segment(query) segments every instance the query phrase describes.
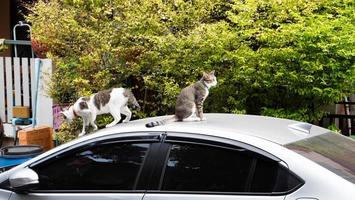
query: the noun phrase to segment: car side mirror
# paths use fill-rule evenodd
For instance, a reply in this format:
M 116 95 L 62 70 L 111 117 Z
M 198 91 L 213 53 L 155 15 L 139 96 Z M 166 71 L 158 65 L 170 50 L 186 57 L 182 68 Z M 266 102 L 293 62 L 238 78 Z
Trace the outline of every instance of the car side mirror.
M 31 169 L 29 168 L 25 168 L 16 172 L 9 177 L 10 186 L 17 192 L 24 193 L 30 189 L 34 188 L 35 186 L 39 184 L 39 178 L 37 173 Z

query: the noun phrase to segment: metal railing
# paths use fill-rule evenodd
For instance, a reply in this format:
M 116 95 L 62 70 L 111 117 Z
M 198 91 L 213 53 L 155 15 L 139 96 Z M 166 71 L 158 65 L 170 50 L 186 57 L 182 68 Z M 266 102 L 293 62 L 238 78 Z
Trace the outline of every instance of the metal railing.
M 351 114 L 349 106 L 351 105 L 355 105 L 355 102 L 354 102 L 342 101 L 344 102 L 339 102 L 335 104 L 343 105 L 344 107 L 344 113 L 342 114 L 329 114 L 324 117 L 320 121 L 320 125 L 326 128 L 326 124 L 336 124 L 339 129 L 341 130 L 341 134 L 348 136 L 355 135 L 355 115 Z

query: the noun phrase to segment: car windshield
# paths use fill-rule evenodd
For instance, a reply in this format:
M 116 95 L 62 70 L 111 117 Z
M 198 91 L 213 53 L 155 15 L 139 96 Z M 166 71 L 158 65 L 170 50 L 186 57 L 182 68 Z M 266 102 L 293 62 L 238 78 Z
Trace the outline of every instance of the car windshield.
M 306 139 L 292 143 L 286 145 L 286 147 L 304 156 L 313 161 L 326 168 L 347 180 L 355 184 L 355 140 L 330 132 L 328 133 Z

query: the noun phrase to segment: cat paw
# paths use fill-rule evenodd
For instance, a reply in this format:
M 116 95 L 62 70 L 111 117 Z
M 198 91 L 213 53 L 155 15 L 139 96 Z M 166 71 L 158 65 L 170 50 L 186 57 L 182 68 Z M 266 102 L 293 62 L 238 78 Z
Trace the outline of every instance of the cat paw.
M 114 125 L 108 124 L 104 127 L 108 128 L 113 126 Z
M 192 117 L 191 120 L 194 121 L 200 121 L 200 118 L 196 117 Z
M 129 122 L 129 120 L 124 120 L 121 122 L 125 123 Z
M 204 121 L 208 120 L 204 117 L 200 118 L 200 121 Z
M 92 124 L 93 130 L 94 131 L 98 130 L 98 128 L 96 124 Z
M 80 137 L 85 135 L 86 133 L 85 132 L 81 132 L 78 136 Z

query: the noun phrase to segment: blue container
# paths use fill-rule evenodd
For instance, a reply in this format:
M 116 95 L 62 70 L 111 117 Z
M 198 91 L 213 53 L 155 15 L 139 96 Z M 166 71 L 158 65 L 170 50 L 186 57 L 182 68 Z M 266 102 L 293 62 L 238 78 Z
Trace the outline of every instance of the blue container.
M 43 151 L 42 147 L 38 145 L 22 145 L 18 146 L 13 146 L 5 147 L 0 149 L 0 173 L 24 162 L 42 153 Z

